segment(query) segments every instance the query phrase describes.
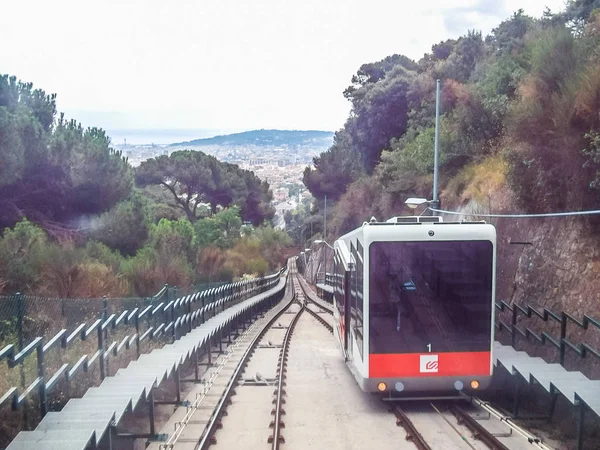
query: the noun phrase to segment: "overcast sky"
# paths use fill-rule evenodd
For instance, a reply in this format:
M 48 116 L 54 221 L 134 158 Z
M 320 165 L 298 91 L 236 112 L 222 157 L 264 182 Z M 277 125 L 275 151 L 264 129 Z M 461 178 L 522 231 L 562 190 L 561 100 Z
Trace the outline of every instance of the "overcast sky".
M 245 129 L 270 128 L 338 130 L 349 113 L 349 105 L 342 93 L 361 64 L 376 61 L 394 53 L 401 53 L 417 60 L 437 42 L 459 36 L 474 28 L 487 33 L 520 7 L 537 18 L 547 6 L 555 12 L 563 8 L 563 0 L 481 0 L 211 0 L 21 0 L 1 3 L 0 9 L 0 73 L 8 73 L 58 96 L 58 109 L 88 125 L 96 125 L 107 129 L 148 128 Z

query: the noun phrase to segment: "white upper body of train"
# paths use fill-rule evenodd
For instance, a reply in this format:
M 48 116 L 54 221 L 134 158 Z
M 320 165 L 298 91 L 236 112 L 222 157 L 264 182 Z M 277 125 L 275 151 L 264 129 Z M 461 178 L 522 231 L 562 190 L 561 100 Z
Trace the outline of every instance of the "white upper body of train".
M 376 386 L 396 386 L 398 390 L 428 391 L 462 386 L 475 380 L 477 385 L 486 386 L 493 369 L 492 351 L 493 345 L 496 272 L 496 231 L 494 226 L 483 222 L 445 222 L 438 216 L 406 216 L 392 218 L 384 222 L 371 221 L 337 239 L 334 244 L 334 303 L 335 333 L 348 364 L 363 389 L 374 391 Z

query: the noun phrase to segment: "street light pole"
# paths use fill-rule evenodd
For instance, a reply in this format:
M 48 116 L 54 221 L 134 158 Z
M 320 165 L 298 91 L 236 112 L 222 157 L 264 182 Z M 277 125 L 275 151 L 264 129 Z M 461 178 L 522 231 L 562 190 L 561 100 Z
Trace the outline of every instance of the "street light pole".
M 326 241 L 327 237 L 327 195 L 325 195 L 324 198 L 324 227 L 323 240 Z
M 440 202 L 438 198 L 438 171 L 439 149 L 439 120 L 440 98 L 440 81 L 441 80 L 437 79 L 436 84 L 436 107 L 435 130 L 434 155 L 434 169 L 433 192 L 433 199 L 431 202 L 431 207 L 434 209 L 439 209 L 440 205 Z M 431 215 L 434 215 L 434 211 L 431 211 Z

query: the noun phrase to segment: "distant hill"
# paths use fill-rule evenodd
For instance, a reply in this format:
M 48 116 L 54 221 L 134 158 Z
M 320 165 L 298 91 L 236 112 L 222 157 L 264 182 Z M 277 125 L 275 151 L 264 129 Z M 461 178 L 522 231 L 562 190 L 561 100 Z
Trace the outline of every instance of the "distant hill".
M 235 146 L 247 145 L 268 146 L 277 146 L 314 145 L 326 147 L 332 145 L 334 133 L 329 131 L 307 130 L 266 130 L 262 129 L 232 134 L 216 136 L 211 138 L 205 138 L 184 142 L 170 144 L 169 147 L 180 146 L 186 146 L 228 145 Z

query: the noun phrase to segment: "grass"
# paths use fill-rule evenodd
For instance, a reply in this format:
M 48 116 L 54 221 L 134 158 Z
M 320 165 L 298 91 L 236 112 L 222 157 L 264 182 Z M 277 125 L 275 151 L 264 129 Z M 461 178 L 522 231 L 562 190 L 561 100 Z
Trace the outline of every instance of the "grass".
M 499 153 L 485 158 L 482 162 L 469 164 L 460 170 L 458 174 L 449 181 L 446 190 L 445 194 L 459 200 L 462 205 L 470 201 L 475 201 L 481 205 L 488 205 L 491 210 L 493 194 L 504 186 L 507 169 L 507 163 Z

